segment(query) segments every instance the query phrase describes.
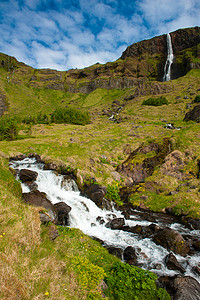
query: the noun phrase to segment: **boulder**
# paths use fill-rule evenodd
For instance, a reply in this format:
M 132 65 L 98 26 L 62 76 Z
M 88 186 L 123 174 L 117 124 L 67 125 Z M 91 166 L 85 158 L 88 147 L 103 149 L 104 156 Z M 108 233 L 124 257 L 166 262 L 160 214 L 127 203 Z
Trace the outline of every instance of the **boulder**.
M 166 288 L 167 291 L 171 296 L 173 300 L 199 300 L 200 298 L 200 286 L 199 282 L 195 279 L 189 276 L 185 276 L 177 275 L 172 277 L 168 276 L 161 276 L 159 279 L 159 286 L 165 288 Z
M 125 225 L 125 221 L 124 218 L 116 218 L 110 221 L 105 225 L 107 228 L 114 229 L 120 229 Z
M 129 247 L 126 247 L 123 254 L 124 258 L 124 259 L 128 264 L 135 265 L 137 264 L 137 257 L 135 249 L 131 246 L 127 246 Z
M 122 258 L 123 250 L 121 248 L 113 247 L 106 247 L 109 253 L 116 256 L 117 257 L 121 260 Z
M 55 204 L 54 205 L 54 206 L 56 210 L 58 217 L 58 224 L 61 225 L 69 225 L 69 212 L 71 211 L 71 207 L 69 206 L 64 202 L 59 202 Z
M 93 184 L 89 186 L 88 185 L 85 189 L 85 192 L 86 196 L 92 200 L 98 207 L 102 207 L 102 203 L 105 195 L 106 195 L 106 189 L 103 187 L 97 184 Z
M 28 182 L 35 181 L 38 175 L 38 173 L 34 171 L 26 169 L 21 169 L 19 173 L 19 179 L 23 182 Z
M 183 121 L 190 121 L 190 120 L 194 121 L 198 123 L 200 123 L 200 105 L 198 105 L 193 108 L 193 109 L 186 113 L 185 117 L 184 117 Z
M 153 240 L 156 244 L 160 245 L 167 249 L 168 251 L 172 251 L 176 254 L 181 254 L 179 255 L 185 256 L 188 254 L 190 249 L 188 244 L 185 240 L 177 231 L 172 229 L 168 227 L 165 228 L 160 230 L 154 235 Z
M 177 270 L 181 272 L 182 274 L 183 272 L 184 274 L 185 270 L 178 261 L 172 252 L 170 252 L 165 258 L 165 262 L 168 269 L 173 270 Z
M 40 217 L 42 223 L 51 222 L 57 223 L 57 219 L 58 219 L 56 210 L 53 204 L 47 199 L 46 194 L 37 190 L 27 193 L 23 193 L 23 199 L 25 203 L 38 207 L 41 207 L 45 209 L 46 210 L 42 211 L 41 210 Z

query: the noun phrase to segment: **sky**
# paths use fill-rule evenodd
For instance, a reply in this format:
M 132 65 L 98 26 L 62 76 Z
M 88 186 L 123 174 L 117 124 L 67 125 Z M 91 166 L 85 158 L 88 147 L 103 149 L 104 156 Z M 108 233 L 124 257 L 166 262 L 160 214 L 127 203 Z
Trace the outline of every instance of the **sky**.
M 83 68 L 98 63 L 104 63 L 118 59 L 126 48 L 133 43 L 159 35 L 174 31 L 181 28 L 200 26 L 200 0 L 135 0 L 66 0 L 0 0 L 0 52 L 16 57 L 19 60 L 35 68 L 49 68 L 63 71 L 75 68 Z

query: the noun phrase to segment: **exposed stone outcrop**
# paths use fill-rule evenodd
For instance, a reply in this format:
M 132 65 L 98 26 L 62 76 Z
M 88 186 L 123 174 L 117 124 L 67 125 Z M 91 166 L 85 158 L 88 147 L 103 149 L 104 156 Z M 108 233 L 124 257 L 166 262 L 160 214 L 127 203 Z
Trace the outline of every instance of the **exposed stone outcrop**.
M 200 123 L 200 105 L 198 105 L 193 108 L 193 109 L 186 113 L 185 117 L 184 117 L 183 121 L 190 121 L 190 120 L 194 121 L 198 123 Z
M 143 182 L 148 176 L 152 175 L 153 172 L 155 167 L 162 164 L 165 158 L 171 151 L 172 150 L 170 141 L 168 139 L 164 139 L 162 145 L 159 145 L 155 143 L 152 143 L 146 146 L 141 146 L 132 152 L 126 160 L 122 164 L 117 167 L 117 171 L 121 174 L 126 177 L 130 184 L 135 184 Z M 145 154 L 153 152 L 152 153 L 152 157 L 145 158 Z
M 114 219 L 108 222 L 105 226 L 112 229 L 120 229 L 125 225 L 125 221 L 124 218 L 114 218 Z

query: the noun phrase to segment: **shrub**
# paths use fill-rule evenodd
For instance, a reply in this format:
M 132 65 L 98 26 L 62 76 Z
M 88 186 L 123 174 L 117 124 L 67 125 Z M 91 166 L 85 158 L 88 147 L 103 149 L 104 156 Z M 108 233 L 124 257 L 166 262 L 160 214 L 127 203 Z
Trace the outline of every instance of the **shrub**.
M 194 100 L 194 103 L 199 103 L 200 101 L 200 95 L 197 95 Z
M 82 112 L 82 111 L 71 108 L 57 108 L 53 113 L 51 116 L 51 122 L 60 124 L 63 123 L 81 125 L 85 125 L 90 123 L 90 117 L 88 113 L 89 112 Z
M 158 106 L 159 106 L 163 105 L 168 104 L 168 100 L 164 97 L 162 96 L 158 98 L 150 98 L 143 101 L 142 105 Z
M 117 262 L 111 269 L 109 273 L 106 278 L 106 282 L 109 288 L 105 291 L 109 299 L 118 300 L 128 300 L 132 299 L 139 300 L 144 300 L 142 299 L 148 300 L 152 299 L 153 300 L 160 299 L 165 300 L 169 300 L 170 298 L 169 294 L 164 289 L 160 288 L 158 289 L 155 282 L 157 278 L 155 274 L 137 267 L 122 263 L 123 262 Z
M 0 117 L 0 140 L 13 140 L 17 137 L 19 130 L 18 122 L 16 118 L 4 115 L 5 116 Z
M 118 182 L 114 182 L 113 184 L 108 184 L 106 190 L 106 198 L 117 203 L 119 205 L 123 205 L 123 203 L 120 198 L 119 191 L 120 191 Z

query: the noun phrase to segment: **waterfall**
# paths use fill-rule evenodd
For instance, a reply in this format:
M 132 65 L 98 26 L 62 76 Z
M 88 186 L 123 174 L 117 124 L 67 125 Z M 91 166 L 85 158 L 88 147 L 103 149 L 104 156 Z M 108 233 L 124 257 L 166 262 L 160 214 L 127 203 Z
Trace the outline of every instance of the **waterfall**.
M 122 213 L 113 208 L 111 211 L 97 207 L 95 203 L 86 197 L 81 196 L 75 182 L 66 178 L 65 176 L 56 174 L 55 172 L 48 170 L 44 170 L 44 166 L 42 163 L 38 164 L 34 158 L 27 158 L 21 161 L 11 161 L 10 166 L 18 171 L 21 169 L 27 169 L 38 172 L 38 176 L 35 182 L 39 191 L 46 193 L 48 199 L 54 204 L 62 201 L 69 205 L 72 208 L 69 214 L 70 227 L 79 228 L 84 233 L 92 237 L 95 237 L 103 241 L 105 246 L 114 246 L 124 250 L 127 246 L 132 246 L 136 251 L 139 265 L 144 269 L 148 269 L 159 275 L 168 275 L 172 276 L 178 273 L 176 271 L 167 269 L 165 262 L 165 257 L 169 252 L 161 246 L 154 243 L 151 238 L 141 238 L 138 234 L 120 230 L 113 230 L 107 227 L 106 225 L 111 219 L 124 217 Z M 194 277 L 199 281 L 199 277 L 193 274 L 192 269 L 193 266 L 200 264 L 200 257 L 197 253 L 192 256 L 188 255 L 186 258 L 179 255 L 175 255 L 177 258 L 186 269 L 185 275 L 188 275 Z M 125 219 L 125 225 L 132 226 L 147 226 L 152 224 L 152 220 L 150 220 L 142 214 L 142 216 L 139 211 L 134 210 L 129 219 Z M 181 224 L 172 221 L 171 224 L 167 224 L 169 227 L 187 235 L 192 234 L 198 237 L 200 234 L 200 230 L 192 230 L 188 229 Z M 151 215 L 155 220 L 153 221 L 159 226 L 166 226 L 166 215 L 165 215 L 163 220 L 152 212 Z M 22 192 L 30 192 L 29 186 L 22 182 Z M 105 222 L 99 222 L 99 220 L 103 220 Z
M 171 66 L 173 62 L 174 57 L 173 52 L 171 38 L 169 32 L 167 35 L 167 57 L 164 69 L 164 72 L 163 81 L 167 81 L 171 80 Z

